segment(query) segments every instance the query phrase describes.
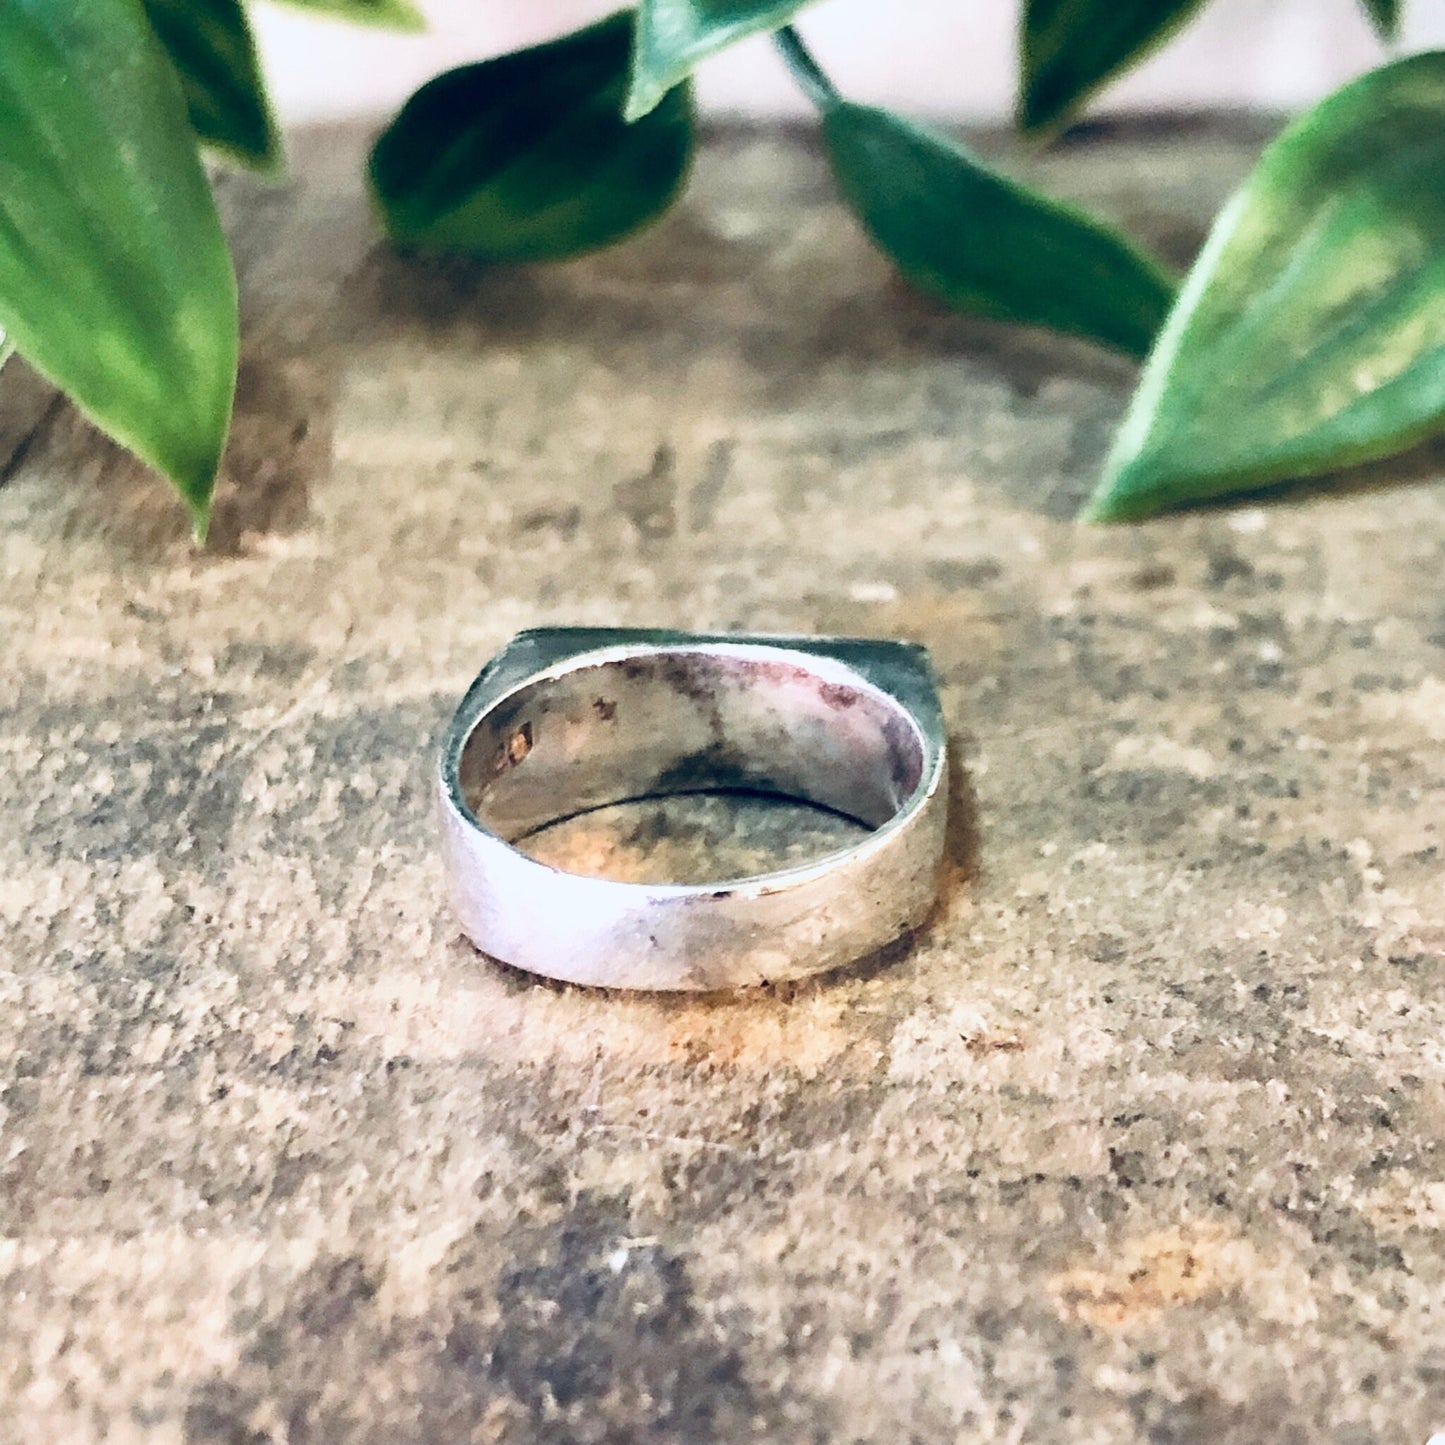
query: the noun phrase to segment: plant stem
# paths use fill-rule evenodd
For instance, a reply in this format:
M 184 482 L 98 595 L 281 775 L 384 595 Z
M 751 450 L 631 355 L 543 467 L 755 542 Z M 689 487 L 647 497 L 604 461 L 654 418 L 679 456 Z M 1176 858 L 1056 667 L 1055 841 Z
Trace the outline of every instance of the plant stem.
M 828 110 L 840 100 L 839 93 L 806 46 L 794 26 L 788 25 L 775 32 L 773 36 L 774 43 L 787 65 L 794 79 L 811 102 L 820 110 Z

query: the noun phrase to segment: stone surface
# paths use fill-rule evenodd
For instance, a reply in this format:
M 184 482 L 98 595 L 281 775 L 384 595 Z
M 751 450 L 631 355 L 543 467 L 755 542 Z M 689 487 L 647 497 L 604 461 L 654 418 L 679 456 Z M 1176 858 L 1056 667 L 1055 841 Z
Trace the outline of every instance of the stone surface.
M 897 286 L 834 202 L 816 155 L 800 137 L 716 136 L 682 209 L 642 240 L 584 263 L 523 273 L 404 263 L 376 245 L 357 182 L 358 134 L 297 135 L 289 185 L 224 184 L 246 297 L 246 360 L 212 548 L 197 555 L 168 492 L 23 375 L 6 371 L 0 399 L 0 1266 L 0 1442 L 268 1442 L 1056 1442 L 1060 1445 L 1410 1445 L 1445 1427 L 1445 500 L 1438 452 L 1319 493 L 1106 532 L 1073 526 L 1133 373 L 1090 347 L 941 314 Z M 955 882 L 935 922 L 912 943 L 831 980 L 730 999 L 611 997 L 537 984 L 475 956 L 442 910 L 430 819 L 431 746 L 476 666 L 513 630 L 548 621 L 836 631 L 917 637 L 934 651 L 964 772 Z M 1200 124 L 1092 134 L 1034 163 L 1051 185 L 1116 215 L 1183 262 L 1265 129 Z M 738 821 L 712 810 L 558 844 L 619 869 L 640 847 L 737 846 Z

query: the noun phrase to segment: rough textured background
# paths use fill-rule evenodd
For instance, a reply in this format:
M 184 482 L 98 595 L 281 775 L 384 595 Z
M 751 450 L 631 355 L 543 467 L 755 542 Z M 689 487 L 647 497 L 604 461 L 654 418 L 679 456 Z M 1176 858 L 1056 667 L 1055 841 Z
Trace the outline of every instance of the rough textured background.
M 19 374 L 0 386 L 0 948 L 0 1441 L 502 1443 L 896 1441 L 1412 1445 L 1445 1426 L 1445 595 L 1445 495 L 1425 454 L 1408 481 L 1104 532 L 1072 526 L 1133 373 L 1089 348 L 943 315 L 897 288 L 832 200 L 813 152 L 789 138 L 718 137 L 681 212 L 639 243 L 582 264 L 520 274 L 406 265 L 376 247 L 356 181 L 360 136 L 297 136 L 292 185 L 227 185 L 249 315 L 237 426 L 211 551 L 195 555 L 168 493 Z M 957 886 L 924 936 L 833 981 L 726 1000 L 623 999 L 536 984 L 476 957 L 441 910 L 428 801 L 432 742 L 475 668 L 515 628 L 546 621 L 902 633 L 933 648 L 967 775 Z M 1262 134 L 1238 125 L 1096 135 L 1048 157 L 1046 173 L 1184 259 Z

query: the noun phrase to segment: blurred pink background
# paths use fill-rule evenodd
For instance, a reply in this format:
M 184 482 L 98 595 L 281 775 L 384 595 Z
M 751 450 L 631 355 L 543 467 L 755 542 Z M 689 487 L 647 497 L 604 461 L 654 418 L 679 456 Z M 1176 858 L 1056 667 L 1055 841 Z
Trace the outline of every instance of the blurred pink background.
M 437 70 L 543 39 L 619 8 L 600 0 L 423 0 L 432 28 L 423 36 L 401 37 L 314 19 L 280 6 L 257 10 L 257 27 L 277 104 L 287 121 L 384 114 Z M 1101 108 L 1112 111 L 1225 105 L 1297 108 L 1382 59 L 1385 53 L 1370 31 L 1358 0 L 1213 0 L 1186 31 L 1107 95 Z M 826 0 L 804 12 L 800 26 L 842 88 L 850 95 L 929 115 L 971 120 L 1002 119 L 1012 108 L 1018 0 Z M 805 105 L 765 43 L 755 39 L 709 62 L 698 77 L 703 106 L 713 114 L 776 115 L 802 113 Z M 1409 0 L 1403 49 L 1445 45 L 1445 8 L 1435 0 Z

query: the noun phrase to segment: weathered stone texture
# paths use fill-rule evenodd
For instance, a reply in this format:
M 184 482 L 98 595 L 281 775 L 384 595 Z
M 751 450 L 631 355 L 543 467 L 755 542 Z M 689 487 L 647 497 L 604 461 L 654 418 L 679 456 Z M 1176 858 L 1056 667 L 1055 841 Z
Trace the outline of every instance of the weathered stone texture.
M 0 389 L 0 1081 L 0 1442 L 199 1444 L 1044 1441 L 1061 1445 L 1419 1445 L 1445 1422 L 1445 510 L 1436 452 L 1349 488 L 1112 531 L 1073 526 L 1134 373 L 1089 347 L 945 315 L 897 286 L 833 200 L 816 154 L 794 137 L 717 136 L 679 213 L 630 246 L 576 265 L 516 273 L 405 263 L 376 246 L 357 181 L 360 136 L 296 136 L 291 184 L 225 183 L 246 295 L 246 361 L 212 549 L 196 554 L 168 493 L 25 378 Z M 614 998 L 534 983 L 475 956 L 442 910 L 430 819 L 431 749 L 457 695 L 507 634 L 546 622 L 853 632 L 919 638 L 934 651 L 965 772 L 957 879 L 937 919 L 914 943 L 832 980 L 731 999 Z M 1202 124 L 1092 135 L 1038 162 L 1050 183 L 1123 218 L 1182 262 L 1264 132 Z M 649 816 L 561 843 L 615 863 L 668 830 Z M 740 842 L 704 809 L 679 836 Z

